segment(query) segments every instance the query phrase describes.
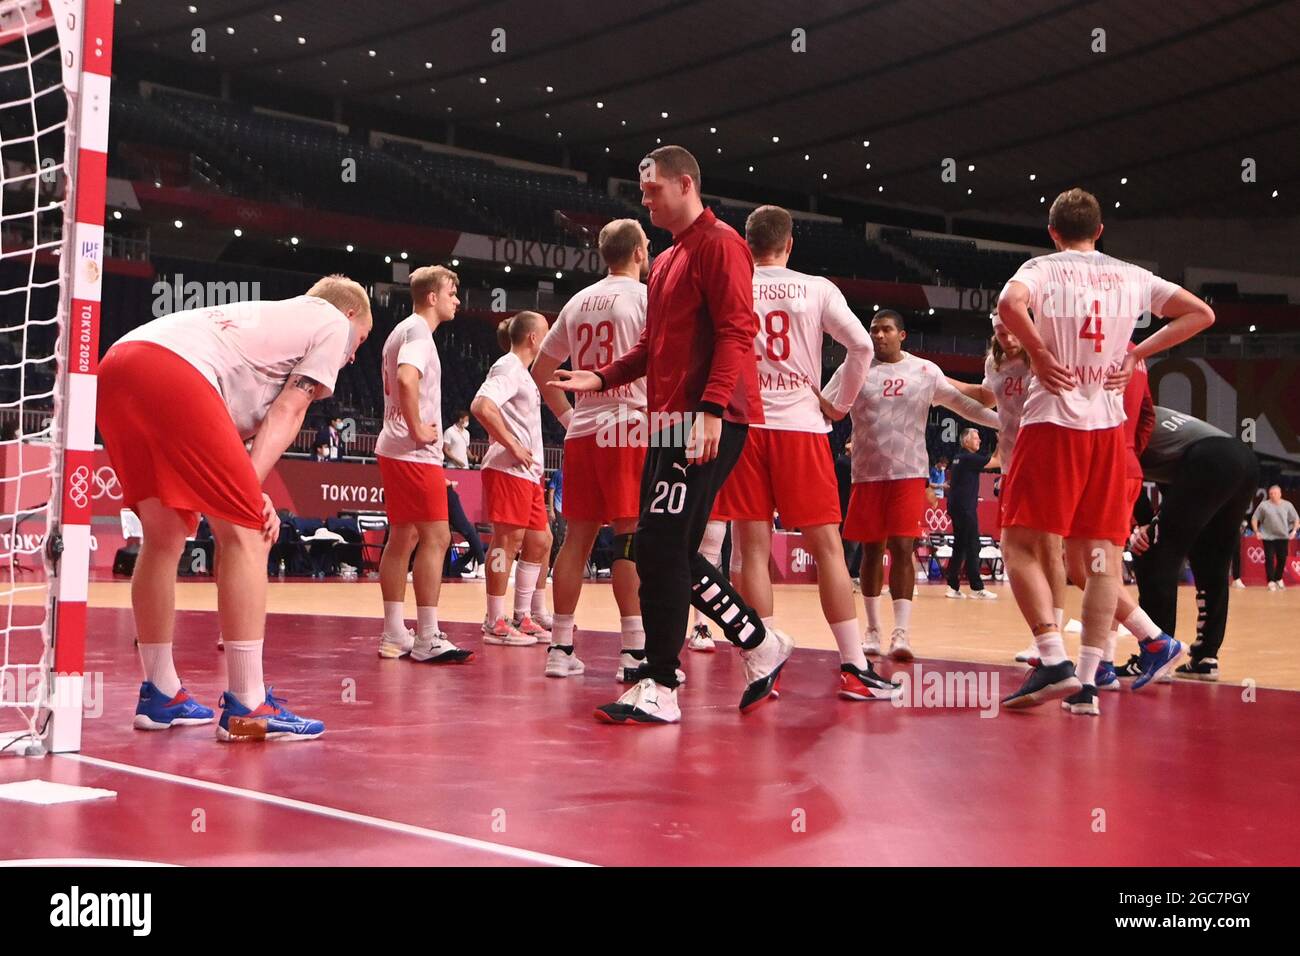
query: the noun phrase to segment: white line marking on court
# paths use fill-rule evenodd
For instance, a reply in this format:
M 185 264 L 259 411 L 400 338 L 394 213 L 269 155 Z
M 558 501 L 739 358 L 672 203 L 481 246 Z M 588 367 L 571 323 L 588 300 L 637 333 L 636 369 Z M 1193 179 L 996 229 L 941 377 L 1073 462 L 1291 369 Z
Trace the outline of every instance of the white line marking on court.
M 335 819 L 496 854 L 527 862 L 560 867 L 588 867 L 594 864 L 477 839 L 446 832 L 325 806 L 278 795 L 226 785 L 78 754 L 60 754 L 55 756 L 80 763 L 244 798 Z
M 159 867 L 175 868 L 180 865 L 153 861 L 98 858 L 35 858 L 31 859 L 22 859 L 0 860 L 0 868 L 9 867 Z

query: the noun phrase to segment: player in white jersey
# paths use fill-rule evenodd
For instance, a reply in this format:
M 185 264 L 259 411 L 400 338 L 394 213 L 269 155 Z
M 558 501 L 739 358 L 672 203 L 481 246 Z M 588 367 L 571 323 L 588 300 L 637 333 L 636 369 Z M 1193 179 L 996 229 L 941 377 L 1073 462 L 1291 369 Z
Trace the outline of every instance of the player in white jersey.
M 847 413 L 866 378 L 873 351 L 870 337 L 835 285 L 825 278 L 802 274 L 786 268 L 793 246 L 791 215 L 784 209 L 769 205 L 756 208 L 747 218 L 745 238 L 754 258 L 753 295 L 760 326 L 755 341 L 764 422 L 751 426 L 744 449 L 718 497 L 713 517 L 733 521 L 733 565 L 739 556 L 738 590 L 769 628 L 774 627 L 774 602 L 770 568 L 774 512 L 779 513 L 783 529 L 798 529 L 816 564 L 821 607 L 841 653 L 840 696 L 850 700 L 886 699 L 895 687 L 875 673 L 864 653 L 858 633 L 851 581 L 843 559 L 838 488 L 828 438 L 830 426 L 820 408 L 823 399 L 842 415 Z M 820 398 L 823 336 L 827 334 L 849 350 L 838 377 Z
M 187 538 L 195 532 L 200 512 L 207 516 L 222 556 L 216 573 L 218 613 L 225 644 L 228 679 L 216 736 L 227 741 L 318 738 L 325 730 L 322 722 L 293 715 L 264 686 L 262 659 L 265 626 L 268 552 L 279 533 L 279 517 L 261 486 L 285 450 L 297 438 L 309 403 L 332 394 L 340 368 L 351 361 L 372 326 L 368 296 L 359 284 L 339 275 L 318 281 L 306 295 L 283 301 L 238 303 L 178 313 L 144 324 L 115 343 L 100 364 L 98 425 L 123 491 L 123 505 L 138 513 L 145 533 L 132 582 L 132 604 L 144 674 L 134 725 L 144 731 L 211 722 L 215 713 L 190 698 L 176 673 L 173 656 L 175 570 Z
M 413 661 L 439 664 L 469 662 L 474 653 L 458 648 L 439 630 L 438 605 L 444 560 L 450 541 L 447 495 L 441 441 L 441 361 L 432 335 L 441 323 L 453 320 L 458 306 L 458 276 L 443 266 L 417 268 L 409 277 L 413 314 L 397 324 L 385 342 L 382 355 L 384 422 L 375 447 L 390 526 L 379 567 L 384 620 L 379 649 L 380 658 L 399 658 L 408 654 Z M 407 572 L 414 552 L 413 576 L 419 633 L 406 629 L 404 617 Z
M 532 597 L 553 542 L 541 482 L 544 472 L 540 393 L 528 370 L 548 329 L 546 319 L 537 312 L 525 311 L 503 321 L 498 328 L 499 342 L 509 350 L 493 365 L 471 404 L 471 412 L 490 435 L 491 443 L 483 458 L 483 489 L 492 530 L 487 573 L 487 611 L 483 627 L 485 644 L 531 645 L 551 635 L 531 618 Z M 515 611 L 513 622 L 505 617 L 505 600 L 511 565 L 519 555 L 515 579 Z
M 1014 595 L 1034 637 L 1041 663 L 1003 704 L 1017 709 L 1064 697 L 1063 705 L 1070 713 L 1098 714 L 1096 676 L 1116 609 L 1122 548 L 1128 535 L 1132 502 L 1124 487 L 1127 458 L 1123 393 L 1138 363 L 1213 324 L 1213 311 L 1197 297 L 1143 268 L 1103 254 L 1094 247 L 1103 230 L 1097 198 L 1077 187 L 1058 195 L 1049 212 L 1048 229 L 1058 252 L 1026 261 L 1006 285 L 997 304 L 1000 319 L 1023 346 L 1033 370 L 1015 451 L 1002 491 L 1005 554 Z M 1055 534 L 1065 539 L 1067 571 L 1084 585 L 1079 673 L 1066 655 L 1058 623 L 1053 620 L 1049 565 L 1059 559 L 1050 546 Z M 1144 663 L 1155 679 L 1174 667 L 1183 649 L 1176 640 L 1163 636 L 1142 641 Z M 1130 350 L 1129 342 L 1140 319 L 1150 313 L 1170 320 L 1163 328 Z
M 590 370 L 607 365 L 635 346 L 645 325 L 647 293 L 643 280 L 649 269 L 648 239 L 635 219 L 617 219 L 603 226 L 597 245 L 609 272 L 606 277 L 576 294 L 566 305 L 544 339 L 531 373 L 551 411 L 565 426 L 562 512 L 567 524 L 566 536 L 554 563 L 554 620 L 546 669 L 547 677 L 565 677 L 583 673 L 584 663 L 574 654 L 574 620 L 587 561 L 599 529 L 612 524 L 615 540 L 612 585 L 619 611 L 622 650 L 616 677 L 628 683 L 644 658 L 645 638 L 638 595 L 639 582 L 631 544 L 640 509 L 640 481 L 647 448 L 608 440 L 619 433 L 618 422 L 645 421 L 646 393 L 643 379 L 611 389 L 578 395 L 574 406 L 562 390 L 546 384 L 565 360 L 571 359 L 574 368 Z
M 936 364 L 904 352 L 905 324 L 901 314 L 887 308 L 876 313 L 869 328 L 876 356 L 864 384 L 852 402 L 852 490 L 842 536 L 863 543 L 861 587 L 868 623 L 863 650 L 869 654 L 880 654 L 879 598 L 883 585 L 882 557 L 887 548 L 890 558 L 889 584 L 895 617 L 889 652 L 894 661 L 910 661 L 913 657 L 908 635 L 915 584 L 914 539 L 920 535 L 927 502 L 929 463 L 926 445 L 926 422 L 931 405 L 941 404 L 974 423 L 996 428 L 996 415 L 952 386 Z M 826 388 L 828 394 L 840 394 L 838 381 L 846 372 L 842 365 Z M 828 418 L 839 420 L 845 415 L 825 400 L 822 407 Z

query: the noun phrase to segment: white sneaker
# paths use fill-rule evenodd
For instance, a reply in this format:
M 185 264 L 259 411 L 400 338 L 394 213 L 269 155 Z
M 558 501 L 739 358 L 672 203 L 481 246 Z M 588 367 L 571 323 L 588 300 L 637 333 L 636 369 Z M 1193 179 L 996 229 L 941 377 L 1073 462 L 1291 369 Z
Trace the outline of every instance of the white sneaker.
M 678 723 L 682 716 L 676 697 L 676 689 L 657 684 L 650 677 L 639 681 L 615 702 L 598 708 L 594 715 L 598 721 L 616 724 L 639 723 Z
M 1015 661 L 1019 663 L 1027 663 L 1040 657 L 1039 652 L 1036 645 L 1030 645 L 1029 647 L 1019 652 L 1015 656 Z
M 994 600 L 998 599 L 998 595 L 987 588 L 985 588 L 978 591 L 974 591 L 970 596 L 971 599 L 982 600 Z
M 411 653 L 415 643 L 415 633 L 413 629 L 406 629 L 401 636 L 390 635 L 386 632 L 381 635 L 378 656 L 384 659 L 398 659 Z
M 769 628 L 763 641 L 753 650 L 741 650 L 741 654 L 747 687 L 740 702 L 741 713 L 747 713 L 769 699 L 776 699 L 780 696 L 777 687 L 781 671 L 794 650 L 794 639 L 778 628 Z
M 517 646 L 527 646 L 536 644 L 539 640 L 534 636 L 524 634 L 512 627 L 503 616 L 492 625 L 485 621 L 481 628 L 484 636 L 484 643 L 491 644 Z
M 532 620 L 539 626 L 548 631 L 553 630 L 554 619 L 552 614 L 545 612 L 534 612 L 531 616 Z
M 706 624 L 695 624 L 687 643 L 688 648 L 692 651 L 703 652 L 715 652 L 716 645 L 710 630 Z
M 950 587 L 946 589 L 944 597 L 952 599 L 965 599 L 966 595 L 959 591 Z
M 904 629 L 895 627 L 892 632 L 889 655 L 893 660 L 900 662 L 908 662 L 914 659 L 907 633 Z
M 868 628 L 864 636 L 862 647 L 864 653 L 868 655 L 879 655 L 881 648 L 881 636 L 879 630 L 875 628 Z
M 430 631 L 419 636 L 410 652 L 410 660 L 419 663 L 447 664 L 456 663 L 467 663 L 473 659 L 474 651 L 460 648 L 448 639 L 445 633 L 438 631 Z
M 574 653 L 565 651 L 553 644 L 548 650 L 545 672 L 546 677 L 561 678 L 582 675 L 585 670 L 585 663 Z
M 1278 582 L 1269 581 L 1267 585 L 1267 590 L 1272 591 L 1278 590 Z
M 525 613 L 522 617 L 514 619 L 512 623 L 514 629 L 524 635 L 533 637 L 539 641 L 549 641 L 551 637 L 550 630 L 540 625 L 529 613 Z
M 1232 587 L 1238 589 L 1244 589 L 1246 586 L 1242 580 L 1238 578 L 1232 582 Z
M 620 653 L 618 667 L 615 674 L 616 681 L 627 684 L 634 683 L 639 679 L 634 675 L 644 661 L 643 657 L 639 659 L 625 651 Z
M 619 665 L 614 678 L 619 682 L 627 684 L 634 683 L 638 680 L 636 673 L 639 668 L 644 662 L 644 658 L 639 659 L 625 652 L 620 653 Z M 686 673 L 679 668 L 674 672 L 679 685 L 685 684 L 687 680 Z
M 1276 582 L 1278 590 L 1285 590 L 1286 586 L 1284 580 L 1280 580 Z

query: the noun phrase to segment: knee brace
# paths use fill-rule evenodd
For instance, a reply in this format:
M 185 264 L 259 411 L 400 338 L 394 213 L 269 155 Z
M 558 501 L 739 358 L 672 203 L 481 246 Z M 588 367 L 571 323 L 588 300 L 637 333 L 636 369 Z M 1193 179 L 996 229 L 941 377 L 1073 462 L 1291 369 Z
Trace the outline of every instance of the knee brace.
M 762 641 L 765 631 L 751 610 L 740 601 L 739 597 L 726 581 L 718 578 L 716 571 L 708 561 L 697 555 L 691 561 L 692 582 L 691 587 L 691 603 L 718 625 L 727 639 L 742 649 L 752 649 Z
M 614 534 L 614 552 L 612 561 L 626 560 L 635 563 L 635 533 Z

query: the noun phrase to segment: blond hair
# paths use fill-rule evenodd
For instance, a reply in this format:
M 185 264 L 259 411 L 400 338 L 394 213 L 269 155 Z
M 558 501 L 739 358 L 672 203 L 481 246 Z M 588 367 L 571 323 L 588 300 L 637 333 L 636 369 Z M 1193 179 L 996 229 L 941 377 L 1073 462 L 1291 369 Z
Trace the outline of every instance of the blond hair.
M 351 309 L 355 309 L 358 317 L 365 316 L 368 321 L 371 317 L 370 299 L 366 291 L 358 282 L 340 274 L 334 274 L 320 278 L 305 294 L 323 299 L 345 313 Z
M 409 282 L 411 295 L 413 303 L 417 308 L 422 305 L 430 294 L 437 294 L 448 281 L 458 287 L 459 281 L 457 274 L 449 268 L 439 265 L 416 268 L 410 275 Z

